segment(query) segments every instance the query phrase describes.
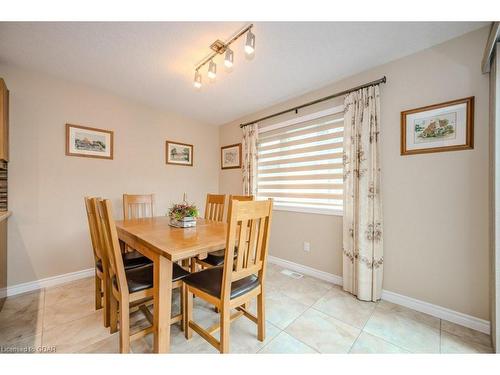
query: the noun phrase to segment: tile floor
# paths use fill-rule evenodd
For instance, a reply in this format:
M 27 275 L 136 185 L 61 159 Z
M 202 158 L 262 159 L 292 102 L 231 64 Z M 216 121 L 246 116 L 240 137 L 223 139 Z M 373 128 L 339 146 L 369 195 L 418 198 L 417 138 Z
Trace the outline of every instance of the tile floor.
M 234 353 L 492 353 L 490 336 L 410 309 L 383 301 L 378 303 L 362 302 L 342 291 L 339 287 L 311 277 L 294 279 L 281 273 L 283 268 L 270 264 L 268 268 L 266 302 L 267 335 L 264 343 L 256 340 L 256 325 L 243 317 L 232 323 L 230 350 Z M 58 353 L 118 353 L 118 333 L 112 335 L 102 326 L 102 312 L 94 310 L 94 285 L 92 277 L 64 285 L 13 297 L 7 299 L 0 315 L 0 353 L 27 348 L 42 348 L 46 351 L 54 350 Z M 177 324 L 171 330 L 171 351 L 175 353 L 216 353 L 215 349 L 195 333 L 192 340 L 186 341 Z M 207 327 L 218 320 L 218 316 L 209 305 L 198 299 L 194 299 L 194 318 L 200 325 Z M 132 350 L 135 354 L 152 352 L 152 335 L 132 342 Z M 141 312 L 132 315 L 133 327 L 143 327 L 148 325 Z M 174 294 L 174 309 L 179 310 L 178 296 Z

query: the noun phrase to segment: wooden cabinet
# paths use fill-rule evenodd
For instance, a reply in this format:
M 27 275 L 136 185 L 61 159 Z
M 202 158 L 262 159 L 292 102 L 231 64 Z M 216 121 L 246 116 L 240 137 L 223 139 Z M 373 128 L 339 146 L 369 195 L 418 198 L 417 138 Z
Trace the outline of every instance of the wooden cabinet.
M 0 80 L 0 160 L 9 161 L 9 150 L 8 146 L 9 136 L 9 92 L 5 83 L 1 77 Z

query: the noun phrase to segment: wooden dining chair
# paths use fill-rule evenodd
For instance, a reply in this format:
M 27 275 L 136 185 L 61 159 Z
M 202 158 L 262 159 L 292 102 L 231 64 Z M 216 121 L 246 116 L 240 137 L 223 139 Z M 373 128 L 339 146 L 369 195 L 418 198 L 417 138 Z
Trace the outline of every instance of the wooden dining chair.
M 217 266 L 221 266 L 224 262 L 224 258 L 225 248 L 214 252 L 208 253 L 205 259 L 196 259 L 196 263 L 201 266 L 202 269 Z M 227 219 L 229 219 L 229 214 L 231 206 L 233 200 L 242 201 L 254 201 L 254 195 L 245 196 L 247 195 L 229 195 L 229 199 Z
M 224 194 L 220 195 L 214 194 L 207 194 L 206 201 L 204 219 L 209 220 L 221 222 L 223 221 L 224 214 L 225 200 L 226 196 Z M 190 268 L 191 272 L 196 272 L 198 263 L 202 266 L 204 264 L 199 262 L 201 261 L 198 256 L 190 259 Z
M 265 275 L 273 205 L 272 200 L 242 202 L 233 200 L 229 216 L 229 220 L 224 263 L 223 267 L 213 267 L 191 274 L 183 279 L 186 286 L 184 290 L 185 316 L 185 335 L 187 339 L 191 339 L 193 330 L 206 340 L 222 353 L 229 353 L 229 342 L 230 322 L 240 317 L 244 316 L 257 324 L 257 339 L 262 342 L 265 338 L 265 312 L 264 289 Z M 220 321 L 206 330 L 193 321 L 193 295 L 198 297 L 215 306 L 220 312 Z M 257 297 L 257 317 L 243 307 L 248 302 Z M 212 334 L 220 330 L 219 342 Z M 238 246 L 237 258 L 234 257 L 235 246 Z M 235 313 L 231 315 L 231 309 L 237 309 Z
M 110 323 L 109 312 L 109 278 L 107 253 L 104 247 L 103 230 L 99 216 L 99 212 L 98 203 L 101 198 L 96 198 L 84 197 L 87 214 L 89 229 L 94 256 L 95 274 L 95 306 L 96 310 L 103 308 L 103 319 L 105 327 L 109 327 Z M 130 252 L 122 253 L 122 260 L 126 270 L 140 267 L 153 263 L 149 259 L 143 256 L 135 250 Z
M 124 220 L 128 220 L 154 216 L 154 194 L 137 195 L 127 194 L 123 194 L 123 216 Z
M 205 209 L 205 213 L 204 217 L 206 220 L 210 220 L 222 222 L 224 213 L 225 201 L 225 194 L 220 195 L 214 194 L 207 194 Z
M 103 308 L 103 319 L 105 327 L 109 327 L 108 296 L 105 292 L 107 289 L 107 277 L 105 277 L 107 270 L 107 264 L 103 257 L 105 253 L 102 249 L 102 244 L 99 230 L 98 229 L 98 215 L 96 210 L 97 206 L 95 204 L 97 198 L 84 197 L 92 248 L 94 257 L 95 279 L 95 309 L 98 310 Z
M 110 293 L 110 331 L 114 334 L 118 329 L 118 321 L 120 330 L 120 353 L 126 353 L 130 352 L 130 341 L 154 332 L 156 334 L 157 330 L 154 322 L 154 318 L 147 305 L 153 299 L 155 286 L 152 265 L 126 270 L 124 266 L 115 223 L 113 218 L 110 200 L 104 200 L 99 202 L 99 215 L 104 235 L 104 242 L 109 261 Z M 130 335 L 130 309 L 137 307 L 142 311 L 151 325 Z M 183 288 L 182 279 L 190 274 L 181 267 L 174 263 L 172 277 L 172 288 Z M 171 318 L 171 324 L 181 321 L 181 327 L 184 327 L 183 317 L 185 304 L 183 300 L 185 293 L 181 290 L 181 313 Z

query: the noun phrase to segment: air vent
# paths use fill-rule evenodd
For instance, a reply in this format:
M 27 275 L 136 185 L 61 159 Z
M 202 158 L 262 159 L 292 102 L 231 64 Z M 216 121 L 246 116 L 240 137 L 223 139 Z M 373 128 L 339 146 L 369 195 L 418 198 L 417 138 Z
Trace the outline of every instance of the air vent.
M 281 273 L 292 278 L 296 279 L 300 279 L 305 275 L 289 270 L 285 269 L 281 271 Z

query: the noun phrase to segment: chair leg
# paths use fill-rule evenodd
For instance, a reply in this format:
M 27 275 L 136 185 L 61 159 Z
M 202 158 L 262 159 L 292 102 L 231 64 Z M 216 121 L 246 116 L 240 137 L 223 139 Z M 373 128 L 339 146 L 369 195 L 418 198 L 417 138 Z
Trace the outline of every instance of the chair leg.
M 258 333 L 257 337 L 259 341 L 264 341 L 265 337 L 265 302 L 263 290 L 257 297 L 257 316 L 258 324 L 257 322 L 258 329 Z
M 102 292 L 103 290 L 101 280 L 97 275 L 97 272 L 95 275 L 95 309 L 98 310 L 102 308 Z
M 180 289 L 180 307 L 181 311 L 180 311 L 182 318 L 180 327 L 182 332 L 185 330 L 186 314 L 186 305 L 185 307 L 186 294 L 185 289 L 187 289 L 186 285 L 183 282 Z
M 118 308 L 118 302 L 112 292 L 110 292 L 110 309 L 109 307 L 110 313 L 110 333 L 112 334 L 116 332 L 117 332 L 117 328 Z
M 192 273 L 196 272 L 197 264 L 195 258 L 191 258 L 190 272 Z
M 192 319 L 193 303 L 193 294 L 189 292 L 188 288 L 186 285 L 184 291 L 185 294 L 184 299 L 185 310 L 184 317 L 185 315 L 184 330 L 185 336 L 188 340 L 192 338 L 192 328 L 189 327 L 189 323 Z
M 230 311 L 229 307 L 224 306 L 221 310 L 220 319 L 220 353 L 229 353 L 229 345 L 230 323 Z
M 107 277 L 103 277 L 103 301 L 104 307 L 103 305 L 104 326 L 109 328 L 110 324 L 110 292 L 109 281 Z
M 122 300 L 120 304 L 119 315 L 120 313 L 120 322 L 119 320 L 120 328 L 120 353 L 130 353 L 130 323 L 129 300 Z

